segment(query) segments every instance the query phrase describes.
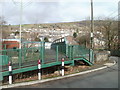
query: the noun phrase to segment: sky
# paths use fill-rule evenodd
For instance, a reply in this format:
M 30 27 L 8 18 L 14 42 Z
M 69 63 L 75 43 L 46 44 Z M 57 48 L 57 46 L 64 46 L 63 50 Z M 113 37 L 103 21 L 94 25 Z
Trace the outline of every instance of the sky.
M 2 16 L 7 23 L 8 24 L 13 24 L 11 25 L 17 24 L 21 24 L 19 23 L 26 24 L 31 24 L 48 23 L 54 23 L 65 22 L 69 22 L 80 21 L 89 19 L 91 10 L 90 7 L 90 0 L 22 0 L 22 14 L 21 11 L 21 0 L 0 0 L 0 16 Z M 119 0 L 93 0 L 94 10 L 94 19 L 107 17 L 111 18 L 113 17 L 117 18 L 118 8 L 118 4 Z M 20 16 L 20 14 L 22 16 L 22 20 Z

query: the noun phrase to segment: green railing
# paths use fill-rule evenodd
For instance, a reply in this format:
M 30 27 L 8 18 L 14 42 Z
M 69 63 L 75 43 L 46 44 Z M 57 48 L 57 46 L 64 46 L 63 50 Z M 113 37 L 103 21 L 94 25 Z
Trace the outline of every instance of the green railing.
M 89 61 L 89 62 L 93 62 L 94 61 L 94 57 L 93 50 L 89 49 L 84 46 L 76 45 L 69 45 L 64 43 L 63 45 L 63 42 L 58 42 L 60 43 L 56 43 L 52 45 L 52 47 L 54 50 L 57 45 L 59 48 L 59 52 L 63 53 L 67 58 L 69 60 L 73 60 L 77 58 L 83 58 Z
M 68 45 L 64 43 L 56 44 L 51 45 L 51 49 L 45 48 L 45 42 L 27 42 L 22 44 L 22 48 L 20 49 L 16 48 L 12 49 L 7 49 L 7 48 L 3 50 L 1 50 L 2 54 L 3 55 L 0 55 L 0 57 L 2 57 L 2 59 L 1 59 L 0 60 L 0 61 L 2 60 L 2 64 L 1 63 L 2 69 L 3 73 L 4 72 L 8 71 L 8 62 L 11 61 L 12 63 L 13 73 L 19 73 L 25 71 L 33 70 L 37 69 L 38 60 L 40 59 L 42 62 L 42 67 L 47 67 L 56 65 L 60 65 L 61 63 L 61 58 L 65 58 L 65 64 L 70 64 L 74 65 L 74 60 L 77 59 L 81 58 L 85 60 L 87 61 L 85 62 L 92 62 L 93 60 L 93 51 L 89 49 L 86 48 L 86 47 L 78 45 Z M 4 75 L 8 75 L 8 73 L 4 73 Z M 16 70 L 18 71 L 13 71 Z M 27 69 L 28 68 L 30 69 Z M 24 71 L 21 71 L 22 70 Z
M 40 59 L 42 62 L 42 64 L 46 64 L 56 62 L 61 61 L 61 57 L 62 59 L 64 56 L 65 60 L 69 60 L 66 56 L 65 50 L 65 46 L 64 45 L 54 46 L 54 48 L 47 49 L 45 48 L 45 44 L 44 42 L 40 43 L 38 43 L 40 44 L 36 47 L 30 45 L 31 43 L 30 41 L 29 43 L 25 43 L 23 44 L 24 46 L 20 49 L 5 49 L 0 51 L 2 51 L 2 55 L 0 55 L 5 57 L 2 59 L 3 63 L 2 62 L 3 67 L 3 71 L 8 70 L 8 63 L 9 61 L 12 62 L 13 69 L 17 69 L 30 66 L 34 66 L 37 65 L 38 60 Z
M 2 62 L 3 68 L 3 70 L 8 70 L 8 67 L 7 66 L 9 61 L 12 62 L 13 69 L 16 69 L 24 67 L 33 65 L 37 65 L 37 61 L 41 58 L 41 43 L 38 43 L 39 47 L 28 46 L 27 44 L 29 43 L 23 45 L 25 46 L 20 49 L 7 49 L 1 50 L 2 54 L 1 56 L 3 57 L 2 60 L 3 64 Z M 7 59 L 5 59 L 6 56 Z M 30 46 L 30 43 L 29 44 Z
M 89 57 L 89 51 L 90 53 L 89 49 L 84 46 L 76 45 L 74 45 L 73 48 L 73 56 L 74 58 L 79 57 L 85 57 L 87 60 Z

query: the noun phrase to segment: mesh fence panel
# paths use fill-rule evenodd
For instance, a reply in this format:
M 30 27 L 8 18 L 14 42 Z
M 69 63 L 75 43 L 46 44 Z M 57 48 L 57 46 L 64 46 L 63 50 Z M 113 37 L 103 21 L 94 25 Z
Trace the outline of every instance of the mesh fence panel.
M 90 53 L 89 49 L 84 46 L 76 45 L 74 46 L 73 47 L 73 57 L 75 58 L 79 57 L 83 57 L 87 59 L 89 59 L 89 51 Z

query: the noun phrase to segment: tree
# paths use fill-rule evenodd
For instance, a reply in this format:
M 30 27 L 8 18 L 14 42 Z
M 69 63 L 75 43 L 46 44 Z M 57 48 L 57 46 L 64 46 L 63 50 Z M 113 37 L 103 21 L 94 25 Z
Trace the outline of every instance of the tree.
M 87 47 L 90 47 L 90 34 L 85 34 L 87 35 L 84 35 L 77 37 L 76 41 L 81 45 L 83 45 Z
M 99 25 L 98 29 L 102 31 L 101 32 L 104 34 L 104 38 L 107 40 L 106 45 L 106 49 L 110 50 L 114 48 L 116 48 L 116 44 L 118 43 L 117 36 L 118 38 L 118 25 L 117 27 L 118 23 L 116 20 L 109 18 L 104 18 L 104 19 L 99 21 L 98 25 Z
M 37 37 L 36 36 L 35 41 L 42 41 Z
M 45 42 L 49 42 L 48 38 L 46 36 L 44 39 Z
M 77 37 L 77 33 L 75 31 L 73 34 L 74 39 L 75 38 Z
M 4 38 L 4 39 L 8 37 L 10 35 L 11 31 L 9 30 L 9 26 L 4 24 L 8 24 L 7 23 L 4 19 L 4 17 L 0 17 L 0 21 L 1 29 L 0 28 L 1 32 L 2 36 L 1 34 L 2 37 L 0 38 Z
M 117 49 L 118 47 L 118 21 L 113 18 L 99 17 L 98 18 L 97 17 L 95 21 L 94 19 L 94 36 L 95 38 L 99 38 L 99 40 L 104 41 L 105 41 L 105 42 L 106 46 L 105 44 L 106 49 L 110 50 L 111 49 Z M 88 34 L 89 33 L 91 32 L 90 25 L 91 24 L 90 20 L 86 20 L 86 21 L 79 22 L 82 24 L 82 22 L 84 26 L 80 26 L 82 27 L 82 31 L 83 29 L 85 33 L 86 30 Z M 85 39 L 81 40 L 79 41 L 81 42 L 85 42 Z M 85 37 L 80 37 L 80 36 L 77 38 L 83 38 Z M 89 36 L 88 40 L 90 38 Z M 84 28 L 85 27 L 87 28 Z M 97 33 L 98 32 L 100 33 Z
M 0 17 L 0 25 L 3 25 L 7 23 L 4 19 L 4 17 Z
M 19 35 L 19 31 L 16 31 L 15 33 L 15 37 L 17 35 Z

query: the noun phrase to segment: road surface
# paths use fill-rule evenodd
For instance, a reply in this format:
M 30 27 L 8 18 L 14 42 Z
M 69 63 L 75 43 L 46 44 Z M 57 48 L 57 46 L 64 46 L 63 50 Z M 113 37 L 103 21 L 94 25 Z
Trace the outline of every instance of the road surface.
M 41 83 L 33 85 L 28 86 L 18 87 L 16 88 L 118 88 L 118 63 L 117 64 L 109 68 L 95 72 L 90 73 L 83 75 L 76 76 L 63 79 L 54 81 L 47 82 L 45 83 Z M 118 62 L 118 58 L 114 57 L 111 57 L 112 60 L 114 60 Z

